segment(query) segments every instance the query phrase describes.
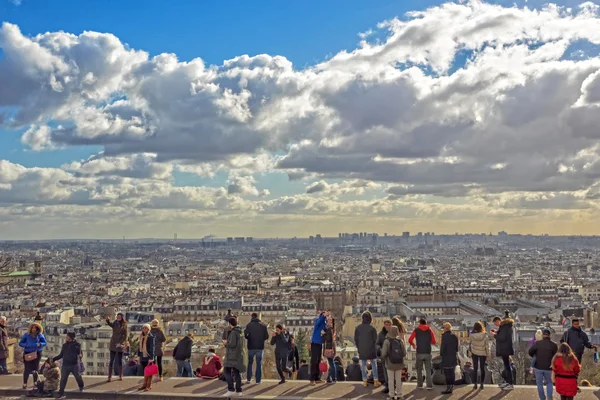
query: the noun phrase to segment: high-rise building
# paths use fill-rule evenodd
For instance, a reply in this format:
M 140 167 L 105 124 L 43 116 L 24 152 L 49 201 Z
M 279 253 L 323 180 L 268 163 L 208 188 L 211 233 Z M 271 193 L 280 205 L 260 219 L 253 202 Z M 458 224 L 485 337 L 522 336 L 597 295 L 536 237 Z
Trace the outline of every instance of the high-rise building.
M 403 232 L 402 235 L 403 238 L 409 238 L 410 236 L 410 232 Z
M 314 236 L 309 236 L 309 244 L 312 244 L 310 245 L 314 244 L 315 240 L 314 241 Z

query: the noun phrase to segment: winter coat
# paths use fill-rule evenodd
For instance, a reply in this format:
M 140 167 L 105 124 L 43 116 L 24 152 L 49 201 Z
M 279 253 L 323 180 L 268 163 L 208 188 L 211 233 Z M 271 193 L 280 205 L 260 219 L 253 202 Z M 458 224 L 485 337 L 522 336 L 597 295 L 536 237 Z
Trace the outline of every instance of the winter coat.
M 80 343 L 74 340 L 70 342 L 65 342 L 62 347 L 61 352 L 57 356 L 53 358 L 53 361 L 63 360 L 63 365 L 71 366 L 78 365 L 80 357 L 81 351 L 81 347 Z
M 8 333 L 6 328 L 4 325 L 0 325 L 0 360 L 8 358 Z
M 367 311 L 362 314 L 362 323 L 355 328 L 354 339 L 358 352 L 360 360 L 371 360 L 376 359 L 377 355 L 376 342 L 377 342 L 378 334 L 375 328 L 371 325 L 372 317 L 370 312 Z
M 405 367 L 405 363 L 392 363 L 389 357 L 391 343 L 390 345 L 390 337 L 386 337 L 383 343 L 381 350 L 381 358 L 384 362 L 386 369 L 394 371 L 401 370 Z M 398 336 L 397 340 L 399 341 L 401 348 L 403 359 L 405 359 L 407 354 L 405 346 L 402 340 L 401 341 Z
M 313 332 L 311 340 L 311 343 L 319 344 L 323 344 L 323 338 L 321 332 L 325 330 L 326 329 L 327 321 L 327 317 L 323 314 L 321 314 L 316 320 L 314 326 Z
M 44 380 L 43 386 L 43 390 L 47 392 L 55 391 L 59 389 L 60 374 L 60 370 L 56 364 L 54 368 L 45 368 L 43 372 Z
M 508 318 L 501 320 L 499 328 L 496 334 L 496 357 L 503 357 L 510 356 L 514 355 L 513 340 L 513 330 L 514 320 Z
M 337 381 L 339 382 L 343 382 L 346 381 L 346 375 L 345 377 L 343 366 L 341 362 L 337 357 L 334 361 L 336 368 Z
M 166 338 L 162 329 L 155 327 L 156 328 L 151 328 L 150 333 L 152 333 L 155 337 L 155 356 L 158 357 L 162 357 L 163 355 L 163 350 L 165 341 L 166 343 Z
M 288 354 L 288 366 L 292 365 L 291 366 L 293 371 L 298 371 L 299 367 L 299 361 L 300 361 L 298 348 L 294 345 L 293 346 L 289 351 Z
M 549 338 L 545 338 L 536 342 L 529 350 L 529 355 L 536 358 L 535 363 L 533 367 L 539 370 L 543 370 L 548 371 L 552 369 L 552 360 L 554 356 L 558 350 L 558 345 Z
M 192 353 L 193 340 L 188 336 L 186 336 L 180 340 L 175 347 L 173 351 L 173 358 L 179 361 L 183 361 L 191 359 Z
M 229 335 L 227 339 L 227 343 L 225 345 L 226 351 L 224 363 L 224 366 L 230 368 L 236 368 L 240 372 L 245 372 L 246 370 L 244 363 L 242 347 L 243 346 L 241 334 L 241 329 L 238 325 L 230 330 Z
M 564 368 L 561 356 L 557 356 L 554 360 L 553 365 L 553 370 L 555 374 L 555 382 L 556 392 L 563 396 L 573 397 L 577 395 L 578 382 L 577 377 L 581 370 L 581 366 L 576 358 L 571 361 L 571 370 L 567 370 Z
M 141 361 L 144 362 L 150 361 L 155 359 L 155 344 L 156 340 L 155 336 L 151 333 L 150 332 L 147 334 L 146 345 L 147 357 L 144 357 L 143 352 L 142 354 L 141 348 L 142 344 L 140 338 L 140 350 L 138 351 L 138 355 Z
M 333 356 L 337 355 L 336 354 L 336 350 L 335 339 L 334 331 L 332 327 L 327 327 L 323 336 L 323 355 L 325 355 L 325 350 L 329 350 L 333 349 Z
M 416 347 L 417 354 L 431 354 L 432 349 L 432 345 L 436 345 L 436 340 L 435 336 L 433 332 L 428 325 L 420 325 L 414 329 L 409 338 L 408 341 L 410 345 Z
M 388 331 L 387 331 L 384 326 L 378 334 L 377 345 L 377 352 L 378 358 L 381 354 L 381 350 L 383 346 L 383 344 L 386 338 Z
M 459 343 L 458 338 L 455 334 L 450 331 L 445 331 L 441 337 L 441 341 L 440 354 L 442 358 L 442 368 L 455 368 L 458 364 L 458 357 Z
M 490 357 L 490 351 L 489 338 L 488 334 L 483 332 L 473 333 L 469 337 L 471 355 Z
M 107 325 L 112 328 L 112 334 L 109 347 L 110 351 L 115 352 L 124 352 L 124 344 L 128 338 L 128 331 L 126 322 L 120 322 L 116 320 L 114 321 L 107 321 Z
M 360 382 L 362 381 L 362 373 L 360 364 L 352 362 L 346 369 L 347 381 Z
M 565 342 L 570 346 L 574 353 L 580 355 L 584 353 L 585 348 L 591 348 L 594 346 L 590 343 L 588 335 L 580 328 L 576 328 L 572 327 L 566 331 L 561 340 L 561 344 Z
M 289 334 L 284 329 L 281 333 L 277 334 L 271 338 L 270 344 L 275 346 L 275 357 L 278 359 L 288 359 L 289 351 L 290 350 L 289 345 Z
M 306 380 L 306 381 L 310 380 L 309 368 L 310 367 L 306 364 L 299 367 L 297 376 L 297 380 Z
M 207 379 L 213 379 L 218 378 L 222 366 L 220 358 L 216 355 L 208 356 L 208 355 L 204 357 L 200 373 L 200 377 Z
M 265 346 L 265 341 L 269 339 L 269 335 L 267 327 L 261 320 L 257 318 L 253 318 L 246 326 L 244 332 L 244 336 L 247 341 L 247 346 L 248 350 L 264 350 Z
M 28 327 L 28 332 L 24 334 L 19 343 L 19 346 L 22 347 L 25 354 L 35 352 L 41 353 L 44 347 L 47 345 L 46 340 L 43 334 L 43 327 L 39 323 L 35 322 Z M 32 334 L 32 329 L 35 325 L 38 329 L 38 334 L 34 336 Z M 39 346 L 36 345 L 39 343 Z

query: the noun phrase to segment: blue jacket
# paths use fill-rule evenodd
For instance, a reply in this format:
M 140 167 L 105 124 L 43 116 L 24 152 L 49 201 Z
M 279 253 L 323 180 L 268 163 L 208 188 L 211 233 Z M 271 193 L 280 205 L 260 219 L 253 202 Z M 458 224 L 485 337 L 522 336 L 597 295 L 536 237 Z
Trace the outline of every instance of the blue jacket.
M 321 314 L 317 319 L 315 322 L 311 343 L 319 344 L 323 344 L 323 338 L 321 334 L 321 332 L 325 330 L 327 325 L 327 319 L 325 315 Z
M 29 333 L 25 333 L 19 342 L 19 346 L 23 348 L 25 353 L 42 352 L 43 347 L 47 345 L 44 335 L 40 333 L 36 337 L 32 337 Z M 39 342 L 40 346 L 38 348 L 37 344 Z

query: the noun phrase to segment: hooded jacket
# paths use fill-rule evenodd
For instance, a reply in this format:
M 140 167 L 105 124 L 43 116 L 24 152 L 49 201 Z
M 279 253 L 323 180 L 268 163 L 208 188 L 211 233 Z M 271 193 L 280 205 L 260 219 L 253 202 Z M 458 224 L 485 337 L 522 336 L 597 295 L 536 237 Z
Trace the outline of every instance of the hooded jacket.
M 53 362 L 53 365 L 49 368 L 45 368 L 43 371 L 44 381 L 43 386 L 43 390 L 47 392 L 51 392 L 55 391 L 59 389 L 60 371 L 57 364 Z
M 155 337 L 155 356 L 158 357 L 162 357 L 163 355 L 163 348 L 165 341 L 166 343 L 166 338 L 162 329 L 158 327 L 153 327 L 150 331 Z
M 372 360 L 377 358 L 377 350 L 376 345 L 378 337 L 378 334 L 376 330 L 371 324 L 372 320 L 372 316 L 369 311 L 365 311 L 362 315 L 362 323 L 356 327 L 354 335 L 354 340 L 357 347 L 360 360 Z
M 490 357 L 490 353 L 489 338 L 488 334 L 484 332 L 477 332 L 470 335 L 469 338 L 471 354 L 477 356 Z
M 220 371 L 222 367 L 221 360 L 216 354 L 211 353 L 203 358 L 203 362 L 200 373 L 200 377 L 207 379 L 213 379 L 218 378 Z
M 536 358 L 535 363 L 533 367 L 539 370 L 543 370 L 548 371 L 552 369 L 552 360 L 554 356 L 558 350 L 558 345 L 554 342 L 548 337 L 535 342 L 535 343 L 529 350 L 529 355 Z
M 6 328 L 4 325 L 0 325 L 0 359 L 4 359 L 8 358 L 8 333 Z
M 323 340 L 321 332 L 325 330 L 326 329 L 327 321 L 327 317 L 323 314 L 321 314 L 316 320 L 314 326 L 313 332 L 311 340 L 311 343 L 319 344 L 323 344 Z
M 261 320 L 257 318 L 253 318 L 246 326 L 244 332 L 244 336 L 247 341 L 247 346 L 248 350 L 264 350 L 265 346 L 265 341 L 269 339 L 269 335 L 267 327 Z
M 561 343 L 566 343 L 570 346 L 574 353 L 580 355 L 584 353 L 586 347 L 589 348 L 593 348 L 593 345 L 590 343 L 588 335 L 580 328 L 572 327 L 566 331 L 561 340 Z
M 503 357 L 510 356 L 514 355 L 513 340 L 513 330 L 514 320 L 508 318 L 504 318 L 500 323 L 500 325 L 496 334 L 496 357 Z
M 236 368 L 240 372 L 245 372 L 246 369 L 244 364 L 242 335 L 241 328 L 238 326 L 236 326 L 230 329 L 226 344 L 225 345 L 226 351 L 224 363 L 224 366 L 230 368 Z
M 43 334 L 43 328 L 40 323 L 35 322 L 29 325 L 28 332 L 24 334 L 19 343 L 19 346 L 23 348 L 25 353 L 29 353 L 36 352 L 41 353 L 43 348 L 47 345 L 46 340 Z M 34 326 L 38 328 L 38 334 L 34 336 L 32 334 L 32 329 Z M 39 347 L 36 345 L 39 343 Z
M 188 360 L 192 357 L 192 352 L 193 340 L 187 335 L 179 341 L 175 347 L 173 351 L 173 357 L 175 360 L 182 361 Z
M 420 325 L 414 329 L 410 336 L 408 340 L 409 344 L 414 347 L 416 346 L 416 350 L 417 354 L 431 354 L 432 350 L 432 345 L 436 345 L 436 340 L 435 336 L 433 332 L 428 325 Z M 414 343 L 416 338 L 416 344 Z
M 112 334 L 110 344 L 110 351 L 115 352 L 124 352 L 124 344 L 127 340 L 128 336 L 128 331 L 126 322 L 121 322 L 117 320 L 113 321 L 107 321 L 107 325 L 112 328 Z
M 346 373 L 347 377 L 347 381 L 359 382 L 362 381 L 362 376 L 361 367 L 359 363 L 354 361 L 351 364 L 347 366 Z
M 79 356 L 81 353 L 81 347 L 80 343 L 73 339 L 72 341 L 64 343 L 62 347 L 61 352 L 57 356 L 53 358 L 53 361 L 63 360 L 63 365 L 73 366 L 79 364 Z
M 402 370 L 404 367 L 404 363 L 392 363 L 389 357 L 391 343 L 390 340 L 395 338 L 399 342 L 403 359 L 407 358 L 406 357 L 406 349 L 404 343 L 399 336 L 398 328 L 394 326 L 386 335 L 381 350 L 381 358 L 384 360 L 386 369 L 394 371 Z

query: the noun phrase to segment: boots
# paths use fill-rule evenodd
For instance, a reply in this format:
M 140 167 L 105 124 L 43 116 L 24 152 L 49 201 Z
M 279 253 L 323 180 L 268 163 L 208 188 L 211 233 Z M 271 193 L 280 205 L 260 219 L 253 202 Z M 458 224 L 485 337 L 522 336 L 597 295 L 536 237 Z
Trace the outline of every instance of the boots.
M 110 368 L 108 375 L 108 377 L 107 382 L 111 382 L 112 374 L 112 368 Z
M 446 390 L 442 391 L 441 394 L 452 394 L 453 390 L 453 386 L 455 385 L 447 385 L 446 388 Z
M 150 391 L 152 386 L 152 378 L 154 377 L 150 376 L 148 377 L 147 378 L 146 389 L 144 390 L 149 391 Z

